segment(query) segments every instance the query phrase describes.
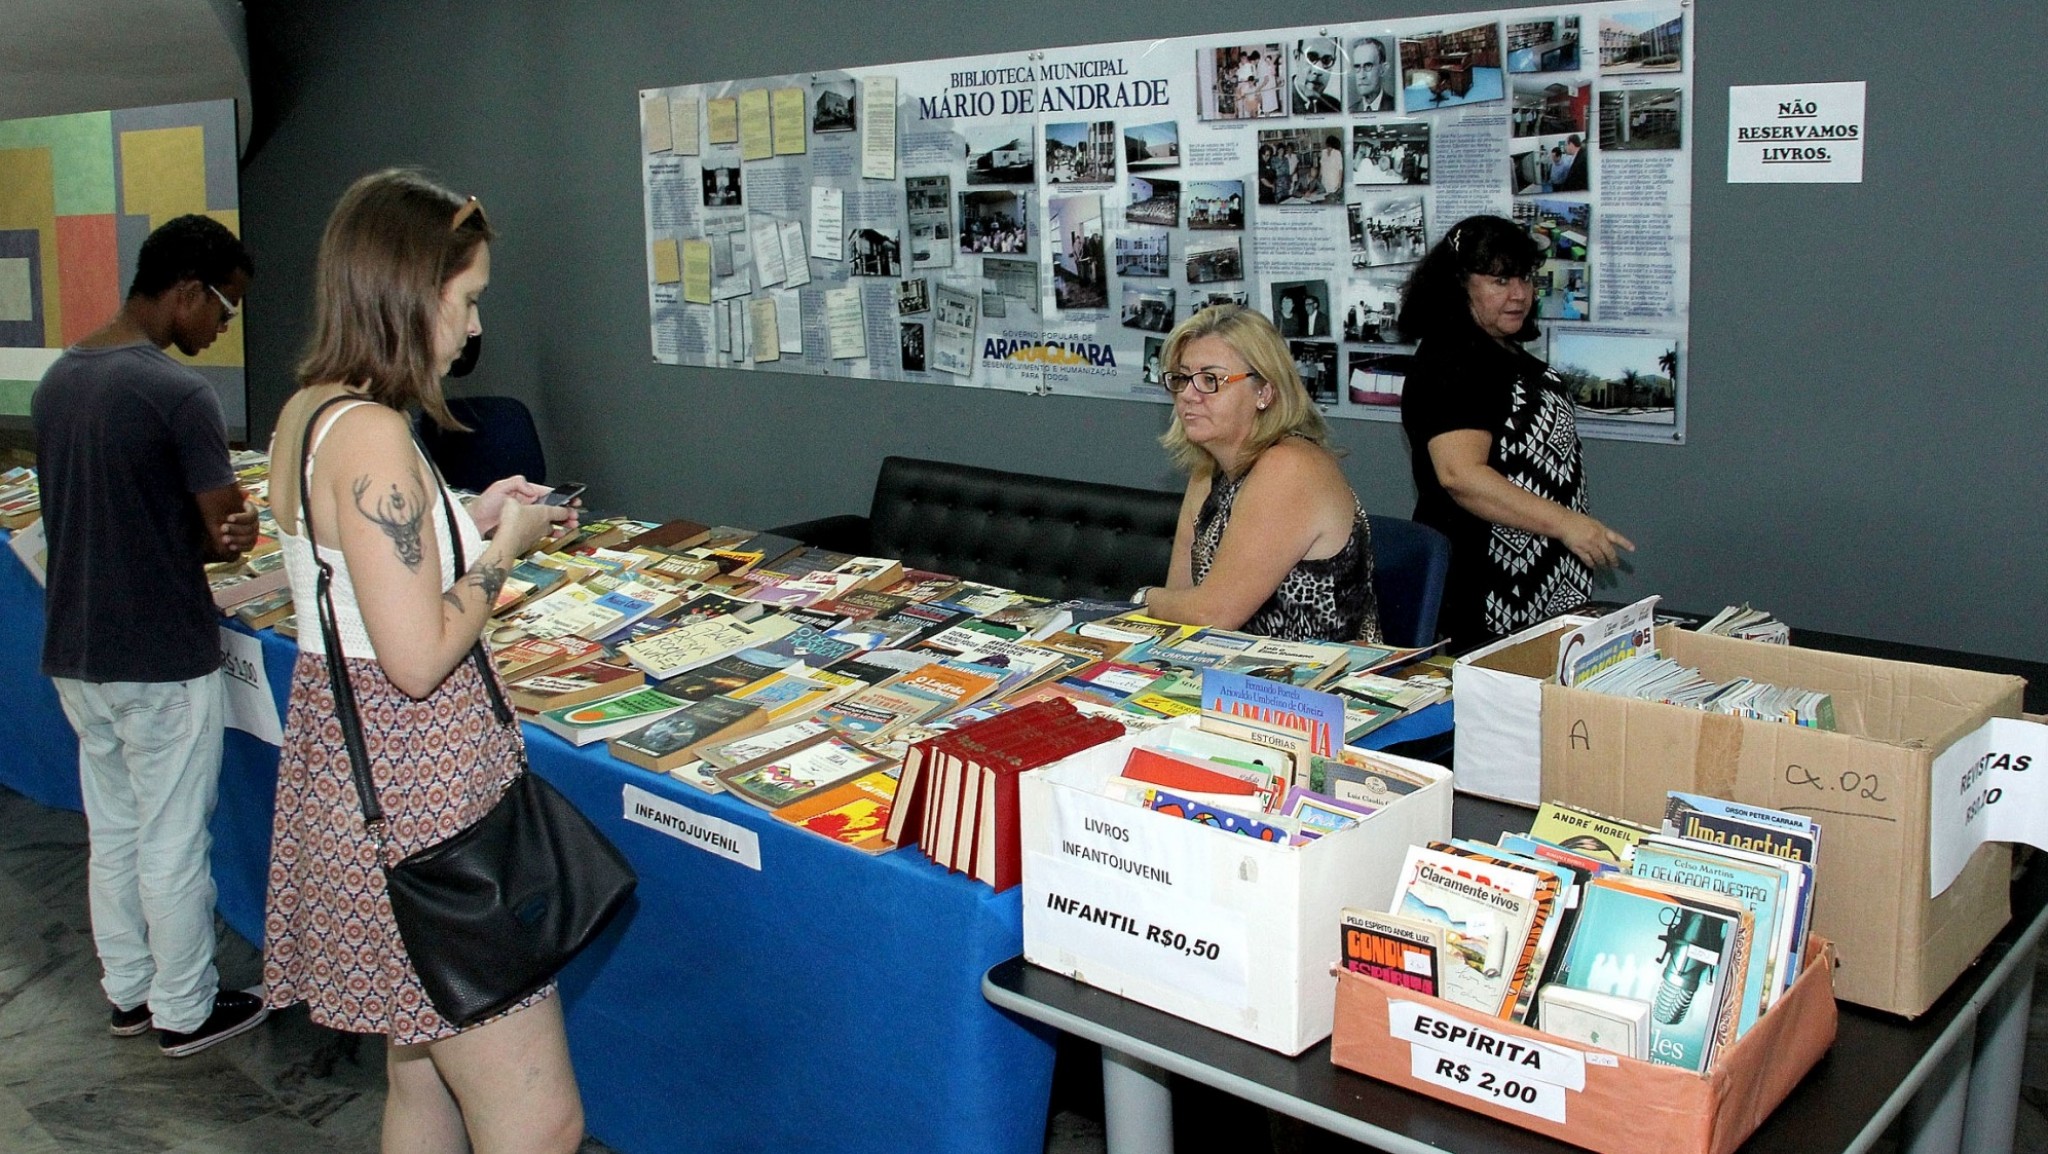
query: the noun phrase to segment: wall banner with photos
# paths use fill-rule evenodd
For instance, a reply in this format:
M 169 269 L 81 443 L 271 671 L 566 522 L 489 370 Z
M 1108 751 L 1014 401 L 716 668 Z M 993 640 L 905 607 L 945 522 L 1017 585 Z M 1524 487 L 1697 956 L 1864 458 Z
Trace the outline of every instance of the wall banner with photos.
M 1412 347 L 1396 326 L 1401 285 L 1430 246 L 1466 215 L 1491 212 L 1525 225 L 1543 256 L 1534 276 L 1541 337 L 1531 348 L 1575 387 L 1582 435 L 1682 443 L 1689 298 L 1693 2 L 1591 3 L 1041 50 L 646 90 L 640 96 L 652 351 L 661 363 L 844 375 L 1162 402 L 1160 347 L 1174 324 L 1213 302 L 1245 302 L 1276 320 L 1311 393 L 1331 417 L 1395 420 Z

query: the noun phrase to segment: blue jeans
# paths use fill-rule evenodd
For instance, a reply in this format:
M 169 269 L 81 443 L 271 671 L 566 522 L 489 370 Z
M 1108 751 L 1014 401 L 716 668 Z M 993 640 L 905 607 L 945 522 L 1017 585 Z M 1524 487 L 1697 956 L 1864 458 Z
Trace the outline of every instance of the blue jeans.
M 191 1033 L 207 1020 L 218 988 L 213 920 L 215 888 L 210 872 L 210 821 L 217 799 L 223 739 L 223 683 L 218 672 L 192 681 L 156 683 L 93 683 L 54 677 L 59 699 L 78 737 L 81 789 L 89 827 L 88 891 L 93 934 L 103 970 L 103 990 L 116 1008 L 129 1009 L 148 1002 L 158 1029 Z

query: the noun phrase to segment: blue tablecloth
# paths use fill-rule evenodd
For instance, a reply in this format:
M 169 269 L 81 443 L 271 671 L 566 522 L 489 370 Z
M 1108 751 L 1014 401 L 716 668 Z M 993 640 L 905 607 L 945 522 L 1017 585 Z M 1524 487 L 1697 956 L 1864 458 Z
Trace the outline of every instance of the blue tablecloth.
M 641 876 L 634 903 L 561 978 L 569 1037 L 591 1133 L 626 1154 L 678 1151 L 982 1151 L 1033 1154 L 1041 1150 L 1053 1061 L 1052 1032 L 996 1011 L 979 994 L 983 971 L 1021 951 L 1020 890 L 998 895 L 905 851 L 871 858 L 786 825 L 745 803 L 696 791 L 528 726 L 531 764 L 596 819 Z M 0 784 L 52 807 L 79 809 L 75 739 L 39 666 L 42 591 L 11 556 L 0 557 Z M 228 924 L 251 941 L 260 940 L 277 756 L 276 748 L 231 728 L 226 738 L 213 856 L 219 908 Z M 624 819 L 623 790 L 628 785 L 756 833 L 762 869 L 754 870 Z M 282 710 L 295 649 L 290 641 L 265 632 L 265 663 Z
M 1021 952 L 1021 890 L 999 894 L 934 866 L 913 851 L 869 857 L 804 832 L 731 797 L 708 795 L 527 726 L 531 764 L 600 824 L 641 876 L 634 903 L 562 977 L 568 1033 L 591 1133 L 627 1154 L 685 1151 L 975 1152 L 1033 1154 L 1041 1149 L 1053 1062 L 1052 1033 L 994 1010 L 979 993 L 986 969 Z M 79 809 L 75 740 L 49 683 L 40 674 L 41 590 L 12 557 L 0 561 L 0 783 L 49 806 Z M 226 738 L 213 858 L 221 915 L 243 937 L 260 941 L 277 749 L 232 728 Z M 759 839 L 759 871 L 624 817 L 627 786 L 752 832 Z M 282 712 L 295 650 L 292 641 L 262 633 L 266 667 Z M 1388 726 L 1373 736 L 1382 745 L 1438 733 L 1449 727 L 1448 707 Z

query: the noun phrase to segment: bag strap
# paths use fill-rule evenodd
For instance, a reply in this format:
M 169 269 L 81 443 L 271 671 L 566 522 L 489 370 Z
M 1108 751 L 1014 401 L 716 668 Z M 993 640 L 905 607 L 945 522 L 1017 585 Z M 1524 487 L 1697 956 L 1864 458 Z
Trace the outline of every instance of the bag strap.
M 316 612 L 326 653 L 328 676 L 337 720 L 351 764 L 352 778 L 368 830 L 381 849 L 388 850 L 383 811 L 375 791 L 356 695 L 347 667 L 332 595 L 334 568 L 320 553 L 312 517 L 310 454 L 307 450 L 320 417 L 335 405 L 359 399 L 343 393 L 320 404 L 309 417 L 301 443 L 299 518 L 316 566 Z M 472 645 L 469 656 L 476 666 L 498 722 L 516 730 L 517 723 L 499 692 L 480 638 Z M 445 483 L 422 447 L 422 455 L 433 471 L 440 494 L 456 573 L 466 570 L 465 552 Z M 515 742 L 519 755 L 519 771 L 526 772 L 524 741 Z

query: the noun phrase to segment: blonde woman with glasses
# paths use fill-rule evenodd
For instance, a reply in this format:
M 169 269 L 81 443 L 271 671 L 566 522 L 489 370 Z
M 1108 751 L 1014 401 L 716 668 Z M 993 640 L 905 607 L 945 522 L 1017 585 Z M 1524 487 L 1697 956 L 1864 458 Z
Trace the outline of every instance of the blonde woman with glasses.
M 1164 385 L 1174 397 L 1172 422 L 1160 441 L 1189 476 L 1165 585 L 1140 588 L 1133 597 L 1150 615 L 1184 623 L 1224 627 L 1289 640 L 1378 641 L 1380 633 L 1372 584 L 1372 553 L 1368 520 L 1331 450 L 1326 423 L 1309 397 L 1278 330 L 1264 315 L 1240 305 L 1219 305 L 1203 310 L 1177 327 L 1166 340 Z

